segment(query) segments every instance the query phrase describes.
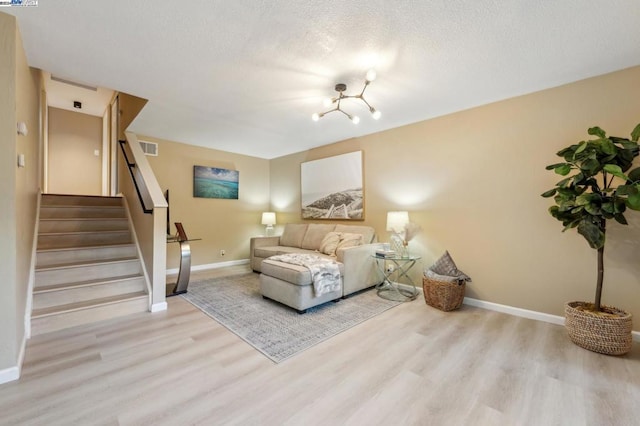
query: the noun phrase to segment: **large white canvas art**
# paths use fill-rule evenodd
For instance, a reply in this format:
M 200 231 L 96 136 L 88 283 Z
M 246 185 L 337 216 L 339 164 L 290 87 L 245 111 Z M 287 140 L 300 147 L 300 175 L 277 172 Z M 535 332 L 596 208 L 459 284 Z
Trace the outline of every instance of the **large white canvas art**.
M 301 163 L 301 193 L 302 219 L 329 219 L 352 220 L 364 220 L 364 201 L 362 155 L 362 150 L 327 158 Z

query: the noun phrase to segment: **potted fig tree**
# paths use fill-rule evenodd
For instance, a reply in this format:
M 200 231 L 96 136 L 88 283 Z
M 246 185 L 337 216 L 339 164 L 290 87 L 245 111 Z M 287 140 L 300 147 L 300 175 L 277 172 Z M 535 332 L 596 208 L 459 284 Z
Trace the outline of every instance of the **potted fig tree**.
M 627 208 L 640 211 L 640 167 L 632 168 L 634 160 L 639 154 L 640 123 L 632 131 L 630 139 L 609 136 L 599 127 L 591 127 L 588 132 L 592 139 L 579 142 L 561 150 L 556 154 L 565 161 L 545 167 L 564 177 L 554 187 L 541 195 L 547 198 L 553 197 L 555 204 L 549 208 L 550 215 L 562 222 L 565 230 L 574 229 L 585 238 L 591 248 L 597 250 L 597 282 L 594 302 L 570 302 L 565 305 L 565 325 L 569 336 L 575 344 L 590 350 L 611 355 L 620 355 L 630 351 L 632 344 L 632 320 L 630 314 L 620 309 L 601 304 L 601 300 L 604 272 L 604 251 L 607 222 L 612 219 L 623 225 L 628 225 L 624 215 Z

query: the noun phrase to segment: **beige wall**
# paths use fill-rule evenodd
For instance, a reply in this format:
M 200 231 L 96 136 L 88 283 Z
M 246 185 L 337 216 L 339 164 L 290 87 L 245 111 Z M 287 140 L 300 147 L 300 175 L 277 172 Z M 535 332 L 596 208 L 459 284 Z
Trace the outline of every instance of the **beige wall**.
M 359 150 L 364 151 L 365 189 L 365 223 L 376 227 L 381 241 L 388 241 L 390 235 L 385 231 L 386 211 L 409 210 L 411 220 L 420 224 L 424 231 L 410 244 L 410 251 L 423 257 L 420 269 L 431 264 L 445 249 L 449 250 L 459 266 L 474 279 L 466 295 L 488 301 L 562 316 L 563 303 L 570 300 L 593 300 L 595 290 L 596 252 L 575 232 L 561 233 L 562 226 L 546 212 L 551 202 L 538 196 L 560 179 L 544 169 L 546 165 L 557 162 L 555 152 L 568 145 L 587 138 L 586 129 L 597 124 L 613 135 L 627 136 L 640 120 L 640 66 L 630 69 L 511 99 L 426 121 L 280 158 L 271 161 L 271 203 L 281 222 L 300 222 L 300 162 Z M 629 226 L 610 224 L 606 249 L 603 302 L 625 308 L 640 318 L 640 212 L 628 212 Z
M 169 206 L 171 225 L 171 232 L 175 233 L 174 222 L 182 222 L 188 237 L 202 239 L 191 244 L 192 256 L 192 265 L 201 265 L 249 258 L 249 238 L 264 233 L 264 227 L 260 224 L 262 212 L 269 208 L 269 161 L 262 159 L 188 145 L 139 135 L 139 139 L 159 143 L 158 151 L 160 155 L 147 157 L 163 191 L 169 189 L 170 195 Z M 193 165 L 223 168 L 239 171 L 239 200 L 193 198 Z M 179 255 L 178 244 L 169 244 L 167 248 L 167 268 L 178 268 Z M 220 250 L 226 250 L 226 256 L 220 256 Z
M 35 221 L 38 184 L 39 103 L 39 71 L 29 68 L 14 17 L 0 13 L 0 153 L 0 211 L 0 278 L 0 290 L 2 294 L 0 300 L 0 371 L 17 366 L 21 346 L 25 336 L 25 314 Z M 27 136 L 17 136 L 15 123 L 19 122 L 26 122 L 29 132 Z M 24 154 L 26 168 L 17 168 L 17 154 Z
M 124 132 L 137 116 L 144 107 L 148 101 L 148 100 L 124 93 L 120 92 L 118 95 L 119 100 L 118 105 L 119 113 L 118 122 L 118 136 L 119 140 L 124 140 L 125 136 Z
M 102 121 L 101 117 L 49 107 L 48 122 L 48 192 L 60 194 L 102 195 Z M 100 153 L 97 157 L 93 151 L 97 150 Z

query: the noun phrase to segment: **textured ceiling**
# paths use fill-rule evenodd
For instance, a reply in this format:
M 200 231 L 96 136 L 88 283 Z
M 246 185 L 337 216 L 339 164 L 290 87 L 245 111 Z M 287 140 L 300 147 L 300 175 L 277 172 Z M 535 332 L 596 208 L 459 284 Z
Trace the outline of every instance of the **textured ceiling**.
M 40 0 L 38 7 L 1 9 L 17 16 L 29 64 L 66 79 L 126 92 L 150 100 L 130 129 L 141 134 L 265 158 L 271 158 L 386 129 L 640 64 L 640 1 L 636 0 L 404 0 L 332 1 L 258 0 L 122 0 L 100 1 L 74 0 Z M 378 122 L 372 119 L 365 108 L 356 102 L 344 108 L 362 117 L 357 126 L 335 112 L 313 123 L 311 113 L 323 111 L 322 98 L 333 95 L 336 82 L 347 83 L 350 92 L 360 91 L 366 71 L 374 66 L 379 77 L 367 90 L 367 100 L 384 114 Z

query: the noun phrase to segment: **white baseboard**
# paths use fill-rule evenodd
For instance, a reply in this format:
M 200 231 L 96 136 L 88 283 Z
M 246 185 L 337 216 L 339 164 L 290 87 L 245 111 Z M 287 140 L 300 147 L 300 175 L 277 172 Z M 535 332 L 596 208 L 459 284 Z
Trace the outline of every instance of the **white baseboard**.
M 240 259 L 242 260 L 237 260 L 224 262 L 220 262 L 207 264 L 197 265 L 191 267 L 191 271 L 198 271 L 214 269 L 232 266 L 247 264 L 249 263 L 249 259 Z M 166 273 L 169 275 L 172 274 L 176 274 L 179 272 L 179 268 L 173 268 L 171 269 L 167 269 Z
M 166 301 L 160 303 L 152 304 L 151 307 L 150 311 L 153 313 L 158 312 L 165 311 L 168 309 L 168 305 Z
M 0 370 L 0 384 L 2 384 L 17 380 L 20 378 L 21 368 L 25 355 L 27 338 L 25 336 L 22 341 L 22 342 L 17 362 L 17 366 L 11 367 L 6 369 Z
M 20 375 L 20 369 L 16 366 L 1 370 L 0 371 L 0 384 L 2 384 L 17 380 L 19 379 Z
M 564 325 L 565 321 L 564 317 L 514 307 L 467 297 L 465 297 L 463 303 L 467 305 L 517 316 L 527 318 L 559 325 Z M 636 331 L 632 332 L 634 342 L 640 342 L 640 332 Z

